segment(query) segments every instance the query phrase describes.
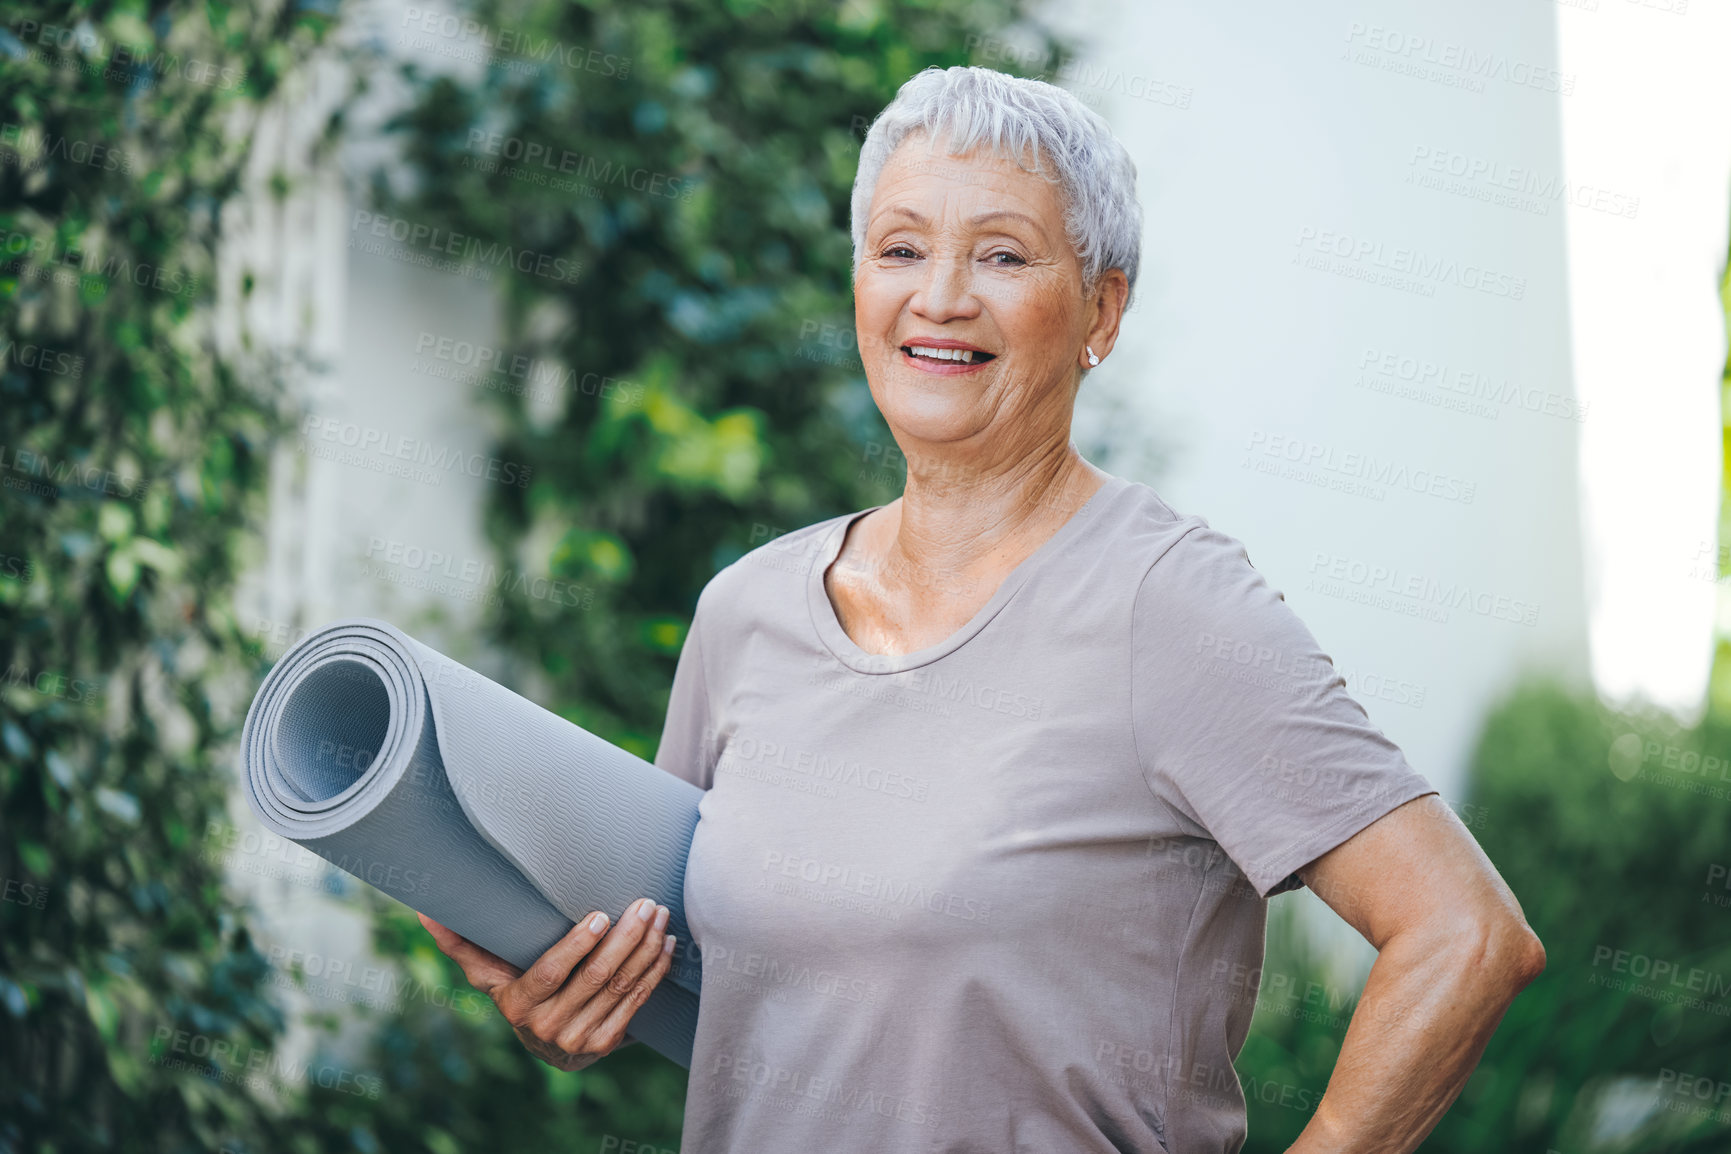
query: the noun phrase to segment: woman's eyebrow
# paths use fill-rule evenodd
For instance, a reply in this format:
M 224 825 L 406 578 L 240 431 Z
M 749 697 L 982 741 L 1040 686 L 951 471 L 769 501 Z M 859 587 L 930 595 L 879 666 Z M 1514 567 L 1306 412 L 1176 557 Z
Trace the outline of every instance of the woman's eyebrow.
M 886 208 L 880 215 L 898 215 L 908 218 L 918 225 L 925 226 L 930 224 L 929 218 L 909 207 L 904 205 L 897 205 Z
M 1014 210 L 998 209 L 980 213 L 969 220 L 970 225 L 977 226 L 987 222 L 1002 219 L 1007 219 L 1019 221 L 1037 230 L 1041 228 L 1039 222 L 1025 214 Z

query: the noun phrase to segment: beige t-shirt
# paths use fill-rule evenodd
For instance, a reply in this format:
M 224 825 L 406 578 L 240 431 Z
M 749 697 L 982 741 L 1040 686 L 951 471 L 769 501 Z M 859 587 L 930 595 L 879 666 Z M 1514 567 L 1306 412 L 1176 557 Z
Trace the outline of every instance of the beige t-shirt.
M 704 970 L 682 1151 L 704 1154 L 1074 1151 L 1237 1152 L 1245 1137 L 1245 1100 L 1232 1065 L 1249 1028 L 1263 950 L 1267 896 L 1300 885 L 1293 873 L 1398 805 L 1435 790 L 1369 720 L 1304 624 L 1250 564 L 1243 546 L 1199 517 L 1175 514 L 1149 486 L 1114 477 L 1010 575 L 970 623 L 939 644 L 902 656 L 867 655 L 842 630 L 821 579 L 856 512 L 793 531 L 724 568 L 704 589 L 679 662 L 656 764 L 706 790 L 686 872 L 685 909 Z

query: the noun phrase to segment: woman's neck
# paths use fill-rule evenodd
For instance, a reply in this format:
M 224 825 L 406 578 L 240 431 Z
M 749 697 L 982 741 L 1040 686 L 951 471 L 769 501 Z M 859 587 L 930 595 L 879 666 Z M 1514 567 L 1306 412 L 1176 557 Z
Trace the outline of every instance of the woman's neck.
M 1050 449 L 1014 457 L 1015 464 L 998 470 L 957 468 L 953 458 L 911 457 L 904 496 L 849 526 L 835 562 L 824 573 L 825 587 L 843 630 L 868 653 L 905 654 L 940 642 L 971 619 L 1020 563 L 1039 549 L 1110 478 L 1077 453 L 1066 432 Z
M 906 489 L 893 508 L 883 561 L 887 570 L 988 579 L 1005 574 L 1053 535 L 1110 477 L 1081 456 L 1065 433 L 1037 452 L 1021 454 L 999 465 L 975 466 L 950 457 L 909 454 Z

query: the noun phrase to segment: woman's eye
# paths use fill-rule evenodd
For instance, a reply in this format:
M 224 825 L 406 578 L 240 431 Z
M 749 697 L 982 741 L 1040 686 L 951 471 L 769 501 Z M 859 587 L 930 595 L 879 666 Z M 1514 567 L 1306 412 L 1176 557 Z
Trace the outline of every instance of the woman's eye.
M 1001 251 L 990 254 L 987 259 L 988 263 L 998 264 L 1003 266 L 1018 265 L 1026 263 L 1020 255 L 1009 251 Z M 1008 258 L 1003 261 L 998 258 Z
M 918 255 L 910 248 L 904 245 L 894 245 L 884 250 L 881 256 L 894 259 L 913 259 Z

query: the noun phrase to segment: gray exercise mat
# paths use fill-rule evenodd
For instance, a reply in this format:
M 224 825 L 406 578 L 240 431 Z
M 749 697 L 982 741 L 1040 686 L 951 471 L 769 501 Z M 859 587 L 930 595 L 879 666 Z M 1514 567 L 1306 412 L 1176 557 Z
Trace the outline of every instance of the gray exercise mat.
M 670 908 L 669 932 L 680 935 L 679 960 L 631 1021 L 630 1034 L 685 1067 L 690 1065 L 701 981 L 682 907 L 684 868 L 703 792 L 421 644 L 383 621 L 360 618 L 335 621 L 297 642 L 269 672 L 248 711 L 242 736 L 242 773 L 248 800 L 263 824 L 524 969 L 595 908 L 617 920 L 632 900 L 646 895 Z

